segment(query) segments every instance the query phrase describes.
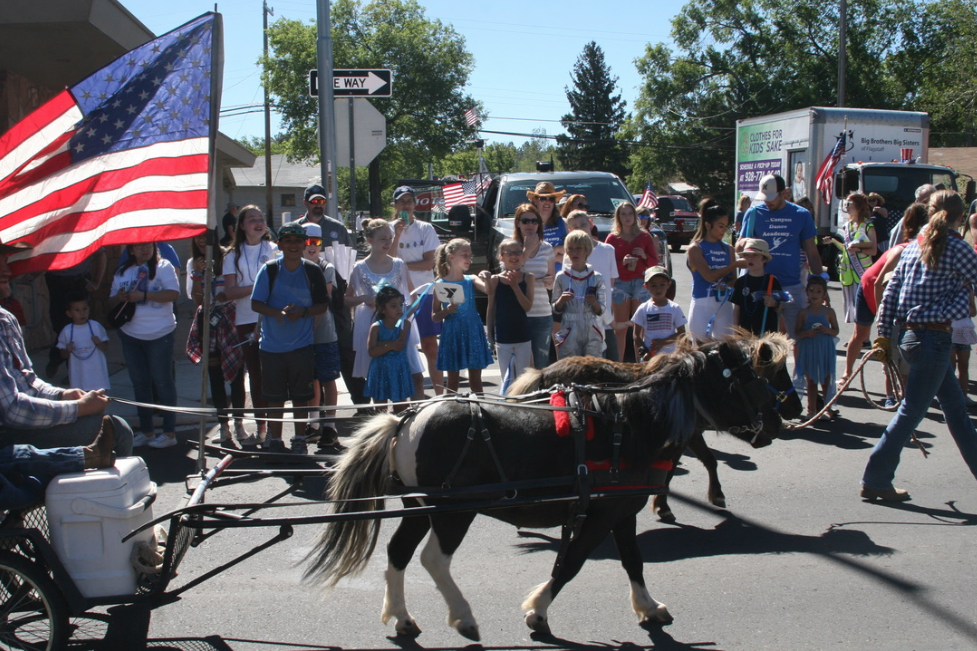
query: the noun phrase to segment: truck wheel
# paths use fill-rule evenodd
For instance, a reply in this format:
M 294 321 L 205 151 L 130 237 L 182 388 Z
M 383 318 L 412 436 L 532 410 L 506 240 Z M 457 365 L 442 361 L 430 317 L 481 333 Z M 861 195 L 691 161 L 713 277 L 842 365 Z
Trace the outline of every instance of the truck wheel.
M 63 597 L 54 582 L 39 565 L 16 553 L 0 553 L 0 649 L 41 649 L 48 651 L 66 648 L 69 636 L 68 610 Z

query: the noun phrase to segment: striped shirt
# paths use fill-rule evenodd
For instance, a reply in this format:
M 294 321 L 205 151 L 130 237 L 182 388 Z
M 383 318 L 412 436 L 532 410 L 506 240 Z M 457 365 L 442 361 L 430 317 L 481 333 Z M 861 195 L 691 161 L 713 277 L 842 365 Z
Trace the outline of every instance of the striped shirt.
M 878 335 L 889 338 L 895 323 L 937 323 L 948 322 L 970 316 L 968 285 L 977 283 L 977 253 L 960 238 L 951 236 L 947 240 L 946 250 L 934 269 L 930 269 L 922 262 L 920 245 L 917 240 L 906 247 L 886 289 L 878 313 Z
M 25 347 L 21 329 L 15 317 L 5 309 L 0 308 L 0 423 L 7 426 L 25 429 L 41 429 L 57 425 L 74 422 L 77 418 L 77 401 L 60 401 L 63 390 L 46 383 L 35 375 Z

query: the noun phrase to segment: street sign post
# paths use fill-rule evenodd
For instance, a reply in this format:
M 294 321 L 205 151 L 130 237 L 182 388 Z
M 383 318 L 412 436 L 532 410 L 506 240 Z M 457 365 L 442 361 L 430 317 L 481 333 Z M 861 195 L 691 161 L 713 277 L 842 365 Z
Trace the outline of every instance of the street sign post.
M 333 97 L 390 97 L 392 93 L 392 71 L 388 69 L 333 69 Z M 318 96 L 318 70 L 314 69 L 309 72 L 309 91 L 311 96 Z

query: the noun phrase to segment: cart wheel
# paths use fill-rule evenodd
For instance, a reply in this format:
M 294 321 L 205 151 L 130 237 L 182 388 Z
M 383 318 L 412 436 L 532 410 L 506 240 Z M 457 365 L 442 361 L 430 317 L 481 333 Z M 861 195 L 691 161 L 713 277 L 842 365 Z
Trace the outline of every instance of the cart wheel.
M 68 615 L 67 607 L 59 590 L 47 573 L 37 564 L 19 555 L 11 553 L 0 553 L 0 649 L 25 649 L 52 650 L 65 648 L 69 637 Z

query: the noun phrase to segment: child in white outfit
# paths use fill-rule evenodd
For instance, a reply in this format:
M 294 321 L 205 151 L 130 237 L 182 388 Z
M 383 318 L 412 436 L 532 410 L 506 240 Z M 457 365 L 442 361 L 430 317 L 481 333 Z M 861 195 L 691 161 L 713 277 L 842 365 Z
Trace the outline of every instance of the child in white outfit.
M 601 356 L 604 350 L 605 325 L 602 317 L 605 307 L 606 289 L 603 276 L 586 262 L 594 247 L 593 239 L 585 231 L 572 231 L 565 237 L 565 252 L 571 263 L 569 267 L 565 267 L 555 276 L 553 291 L 554 300 L 553 307 L 555 312 L 562 315 L 562 329 L 557 333 L 555 341 L 559 359 L 579 355 Z
M 57 345 L 60 350 L 62 358 L 68 360 L 69 378 L 69 385 L 87 391 L 102 389 L 110 390 L 110 383 L 105 352 L 108 347 L 108 336 L 103 326 L 97 322 L 89 319 L 90 309 L 86 298 L 69 299 L 66 315 L 72 320 L 59 334 Z

